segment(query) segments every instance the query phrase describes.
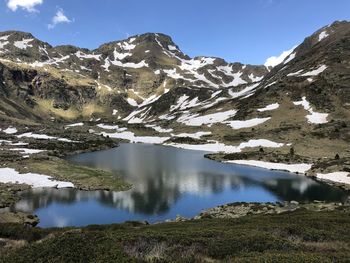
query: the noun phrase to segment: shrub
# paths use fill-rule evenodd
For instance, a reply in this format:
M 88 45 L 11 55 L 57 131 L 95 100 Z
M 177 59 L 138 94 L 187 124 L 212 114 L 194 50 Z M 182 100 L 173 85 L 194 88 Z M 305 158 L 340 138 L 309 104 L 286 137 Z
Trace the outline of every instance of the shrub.
M 294 148 L 292 146 L 290 149 L 290 155 L 293 156 L 294 156 L 295 152 Z

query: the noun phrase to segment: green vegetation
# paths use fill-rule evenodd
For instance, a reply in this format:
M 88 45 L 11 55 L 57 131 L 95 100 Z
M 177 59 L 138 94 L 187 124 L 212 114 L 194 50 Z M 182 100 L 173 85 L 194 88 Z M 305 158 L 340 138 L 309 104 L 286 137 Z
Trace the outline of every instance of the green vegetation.
M 293 147 L 291 147 L 290 150 L 290 155 L 293 156 L 295 155 L 295 151 Z
M 84 190 L 100 190 L 123 191 L 130 189 L 131 185 L 127 183 L 121 178 L 117 175 L 107 171 L 101 170 L 96 169 L 88 167 L 75 165 L 61 159 L 56 158 L 51 160 L 26 160 L 15 164 L 16 171 L 25 172 L 30 172 L 48 175 L 58 180 L 71 182 L 78 188 Z
M 19 201 L 19 196 L 16 194 L 20 191 L 25 190 L 31 188 L 27 185 L 13 184 L 8 184 L 0 183 L 0 208 L 8 207 L 15 203 L 15 202 Z
M 102 226 L 94 225 L 83 228 L 50 229 L 28 228 L 14 224 L 0 225 L 0 237 L 7 240 L 7 248 L 2 248 L 1 262 L 134 262 L 216 262 L 221 261 L 252 262 L 346 262 L 350 256 L 350 235 L 348 230 L 350 226 L 350 213 L 349 209 L 342 208 L 331 212 L 318 212 L 299 210 L 295 212 L 276 215 L 263 215 L 249 216 L 237 219 L 208 219 L 150 225 L 134 222 L 117 225 L 110 225 Z M 13 247 L 8 245 L 17 241 Z
M 22 212 L 1 212 L 0 215 L 0 224 L 5 223 L 11 223 L 24 224 L 30 226 L 35 226 L 39 223 L 39 219 L 37 216 Z

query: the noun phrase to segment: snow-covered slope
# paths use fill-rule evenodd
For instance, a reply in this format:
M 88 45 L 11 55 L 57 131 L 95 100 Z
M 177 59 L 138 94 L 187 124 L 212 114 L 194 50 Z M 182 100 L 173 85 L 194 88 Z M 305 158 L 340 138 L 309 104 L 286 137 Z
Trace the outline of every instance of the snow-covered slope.
M 222 59 L 209 57 L 190 58 L 180 50 L 170 37 L 162 34 L 150 33 L 134 36 L 124 40 L 107 43 L 94 50 L 83 49 L 71 46 L 60 46 L 54 47 L 37 39 L 29 33 L 10 31 L 0 33 L 1 92 L 8 99 L 18 102 L 15 110 L 11 112 L 10 107 L 4 106 L 4 114 L 14 116 L 23 115 L 27 118 L 42 117 L 64 118 L 68 115 L 72 119 L 106 118 L 110 121 L 123 121 L 131 124 L 174 125 L 188 128 L 202 126 L 214 127 L 220 125 L 236 130 L 259 127 L 276 123 L 273 115 L 279 112 L 288 113 L 284 104 L 288 102 L 290 107 L 301 113 L 303 122 L 311 124 L 326 124 L 340 114 L 346 115 L 343 108 L 350 96 L 346 89 L 348 85 L 349 55 L 348 47 L 350 27 L 348 22 L 338 22 L 317 31 L 300 45 L 292 50 L 268 70 L 265 66 L 244 65 L 240 63 L 228 63 Z M 2 105 L 9 105 L 10 101 L 4 100 Z
M 9 31 L 0 33 L 0 58 L 35 67 L 51 66 L 62 70 L 71 71 L 96 78 L 105 84 L 113 88 L 121 87 L 125 89 L 133 88 L 136 92 L 146 93 L 152 92 L 161 85 L 169 86 L 180 85 L 193 85 L 202 87 L 221 88 L 254 82 L 259 80 L 268 72 L 264 66 L 245 65 L 238 63 L 228 63 L 221 58 L 201 57 L 191 58 L 184 54 L 168 35 L 150 33 L 134 36 L 124 40 L 104 44 L 94 50 L 83 49 L 71 46 L 62 46 L 54 47 L 37 39 L 28 33 Z
M 338 153 L 350 159 L 347 149 L 350 141 L 350 22 L 336 22 L 317 31 L 289 52 L 271 62 L 268 67 L 229 63 L 220 58 L 202 57 L 191 58 L 182 52 L 169 36 L 150 33 L 131 37 L 125 40 L 107 43 L 94 50 L 83 49 L 71 46 L 52 47 L 47 43 L 37 40 L 32 34 L 11 31 L 0 33 L 0 136 L 7 148 L 13 148 L 10 142 L 19 130 L 24 134 L 42 134 L 37 130 L 27 130 L 27 125 L 38 124 L 52 126 L 63 132 L 83 131 L 113 138 L 137 142 L 159 143 L 189 149 L 241 154 L 238 158 L 248 159 L 246 152 L 257 150 L 259 160 L 265 157 L 264 147 L 269 149 L 267 161 L 279 162 L 279 158 L 292 150 L 297 153 L 293 159 L 294 163 L 312 163 L 321 174 L 329 173 L 323 169 L 330 165 L 322 163 L 332 159 Z M 10 127 L 17 128 L 13 134 L 8 133 Z M 291 162 L 290 155 L 280 162 Z

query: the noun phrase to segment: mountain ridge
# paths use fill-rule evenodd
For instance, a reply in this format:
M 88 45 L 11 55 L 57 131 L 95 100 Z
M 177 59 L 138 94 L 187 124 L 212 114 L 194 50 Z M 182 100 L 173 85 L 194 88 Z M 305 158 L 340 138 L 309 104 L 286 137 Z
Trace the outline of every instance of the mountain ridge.
M 69 43 L 65 44 L 64 43 L 55 45 L 51 45 L 49 42 L 43 41 L 42 42 L 46 44 L 52 48 L 66 47 L 73 47 L 77 49 L 85 50 L 90 52 L 94 52 L 99 50 L 100 49 L 105 45 L 112 44 L 114 44 L 127 41 L 131 39 L 140 37 L 149 36 L 159 35 L 169 39 L 178 49 L 180 49 L 179 47 L 174 41 L 170 35 L 159 32 L 146 32 L 144 33 L 132 35 L 124 39 L 121 39 L 111 40 L 101 44 L 94 48 L 81 47 L 70 44 Z M 217 56 L 208 56 L 204 54 L 200 55 L 197 55 L 192 57 L 188 56 L 190 58 L 200 58 L 204 57 L 224 60 L 226 63 L 231 64 L 239 63 L 243 65 L 261 66 L 264 63 L 260 64 L 255 64 L 245 63 L 238 61 L 228 61 L 224 58 Z M 35 36 L 29 32 L 17 30 L 12 29 L 14 30 L 11 30 L 1 31 L 0 34 L 3 35 L 16 33 L 25 36 L 39 40 L 40 39 Z
M 28 66 L 37 70 L 54 71 L 54 75 L 61 74 L 61 79 L 77 78 L 86 77 L 90 79 L 89 86 L 93 81 L 99 90 L 102 85 L 105 90 L 120 93 L 126 93 L 130 106 L 143 102 L 143 98 L 158 94 L 164 90 L 168 90 L 176 86 L 197 86 L 211 88 L 218 88 L 222 86 L 236 86 L 246 83 L 250 83 L 262 78 L 267 71 L 264 66 L 244 65 L 240 63 L 228 63 L 224 60 L 219 58 L 199 57 L 191 58 L 182 52 L 169 36 L 156 33 L 147 33 L 123 40 L 106 43 L 94 50 L 83 49 L 69 45 L 63 45 L 54 47 L 33 37 L 30 33 L 11 31 L 0 32 L 0 60 L 4 63 L 9 61 L 20 66 Z M 61 69 L 77 76 L 66 76 Z
M 345 172 L 350 170 L 350 154 L 348 147 L 350 140 L 350 22 L 336 22 L 318 30 L 307 38 L 286 57 L 282 63 L 268 70 L 265 66 L 246 65 L 239 63 L 228 63 L 221 59 L 205 57 L 189 58 L 168 36 L 157 34 L 145 34 L 140 37 L 109 43 L 92 52 L 72 46 L 61 46 L 51 49 L 42 41 L 25 38 L 29 35 L 13 36 L 0 32 L 0 129 L 6 131 L 11 127 L 16 127 L 16 133 L 48 134 L 51 138 L 62 138 L 78 142 L 77 134 L 90 134 L 121 141 L 163 144 L 170 146 L 216 153 L 213 158 L 222 161 L 264 161 L 286 165 L 301 167 L 295 170 L 315 176 L 319 173 Z M 14 137 L 0 131 L 0 139 L 8 140 Z M 41 150 L 46 144 L 29 141 Z

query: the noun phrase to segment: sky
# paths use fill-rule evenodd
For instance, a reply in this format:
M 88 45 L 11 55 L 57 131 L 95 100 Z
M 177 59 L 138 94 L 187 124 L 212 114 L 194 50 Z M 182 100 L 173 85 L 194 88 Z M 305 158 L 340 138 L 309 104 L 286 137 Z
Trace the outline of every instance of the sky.
M 174 1 L 164 0 L 0 0 L 0 31 L 15 30 L 30 32 L 36 37 L 53 45 L 70 44 L 81 47 L 93 49 L 106 42 L 124 39 L 133 35 L 149 32 L 163 33 L 171 36 L 182 51 L 192 57 L 197 56 L 209 56 L 220 57 L 230 62 L 240 62 L 250 64 L 264 64 L 267 58 L 276 56 L 302 42 L 304 38 L 320 28 L 337 20 L 350 20 L 350 0 L 178 0 Z

